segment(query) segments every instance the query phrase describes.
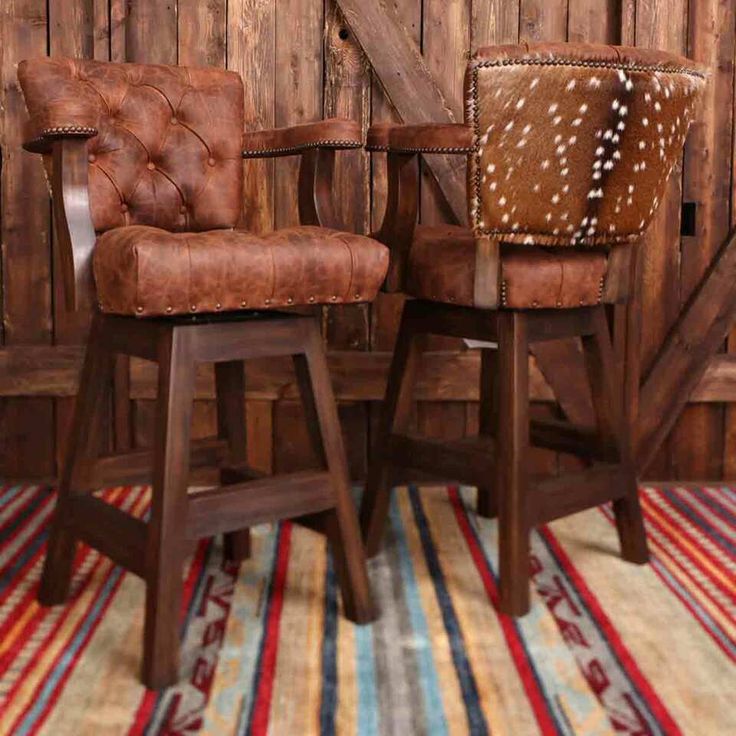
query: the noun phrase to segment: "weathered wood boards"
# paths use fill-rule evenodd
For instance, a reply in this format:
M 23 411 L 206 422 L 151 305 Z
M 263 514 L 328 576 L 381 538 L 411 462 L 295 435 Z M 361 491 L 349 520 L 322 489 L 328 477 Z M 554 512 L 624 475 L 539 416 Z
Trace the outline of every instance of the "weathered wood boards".
M 734 5 L 714 0 L 324 0 L 11 0 L 0 4 L 2 208 L 4 346 L 0 356 L 0 475 L 52 475 L 71 405 L 80 340 L 87 324 L 64 314 L 55 263 L 45 183 L 39 162 L 19 151 L 23 105 L 14 76 L 20 57 L 49 53 L 109 59 L 223 66 L 240 71 L 246 82 L 246 127 L 253 130 L 335 114 L 362 120 L 450 121 L 462 118 L 460 80 L 467 55 L 480 46 L 521 40 L 561 40 L 635 44 L 683 52 L 714 65 L 713 87 L 648 247 L 642 250 L 642 295 L 627 314 L 618 314 L 618 340 L 633 377 L 640 360 L 645 381 L 639 397 L 637 379 L 629 380 L 628 401 L 634 409 L 640 403 L 641 460 L 652 458 L 648 475 L 688 478 L 736 474 L 736 410 L 717 403 L 736 400 L 733 336 L 724 328 L 730 295 L 712 272 L 706 290 L 699 285 L 733 220 Z M 363 468 L 387 353 L 393 346 L 401 296 L 381 295 L 374 306 L 324 310 L 323 331 L 330 346 L 354 472 Z M 246 391 L 250 462 L 264 469 L 296 461 L 310 449 L 301 428 L 300 409 L 285 370 L 275 369 L 272 380 L 255 366 Z M 474 375 L 478 359 L 475 353 L 432 358 L 413 419 L 429 434 L 458 436 L 478 429 Z M 283 160 L 247 161 L 244 226 L 261 231 L 296 222 L 294 163 Z M 342 196 L 339 214 L 350 228 L 360 231 L 376 230 L 384 210 L 385 175 L 382 157 L 355 152 L 339 155 L 337 180 Z M 465 218 L 463 157 L 430 159 L 434 181 L 424 181 L 421 220 Z M 146 444 L 153 434 L 150 374 L 137 364 L 132 367 L 132 403 L 119 392 L 115 415 L 117 441 L 132 422 L 134 440 Z M 546 345 L 537 356 L 542 371 L 555 384 L 554 366 L 564 363 L 578 374 L 579 348 L 573 344 Z M 591 407 L 576 387 L 583 382 L 564 379 L 553 386 L 567 413 L 581 421 Z M 194 434 L 201 437 L 216 430 L 214 407 L 206 380 L 194 412 Z M 685 355 L 674 336 L 689 324 L 697 324 L 698 346 Z M 687 408 L 668 438 L 661 442 L 694 384 L 691 401 L 712 404 Z M 677 406 L 654 389 L 663 376 L 677 388 Z M 696 369 L 690 358 L 725 348 L 729 350 Z M 537 370 L 538 399 L 549 401 L 549 389 Z M 682 234 L 679 214 L 683 198 L 690 205 Z M 539 457 L 539 468 L 555 469 L 557 458 Z M 457 342 L 437 342 L 433 348 L 459 350 Z M 680 314 L 694 292 L 691 311 Z M 710 330 L 705 321 L 719 315 Z M 123 367 L 117 381 L 125 385 Z

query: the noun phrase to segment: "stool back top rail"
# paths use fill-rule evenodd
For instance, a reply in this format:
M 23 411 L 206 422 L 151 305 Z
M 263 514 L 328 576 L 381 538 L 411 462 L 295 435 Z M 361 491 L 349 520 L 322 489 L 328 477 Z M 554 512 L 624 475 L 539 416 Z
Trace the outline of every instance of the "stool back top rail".
M 647 550 L 630 447 L 605 306 L 627 301 L 632 248 L 649 226 L 663 196 L 666 181 L 680 154 L 705 83 L 705 69 L 692 61 L 660 52 L 633 48 L 576 44 L 526 44 L 481 49 L 468 65 L 465 84 L 466 124 L 376 125 L 369 130 L 367 149 L 388 154 L 388 201 L 384 221 L 376 237 L 392 249 L 386 288 L 415 297 L 405 305 L 386 393 L 374 462 L 370 468 L 360 516 L 368 554 L 375 554 L 380 544 L 393 482 L 432 475 L 478 485 L 478 512 L 485 517 L 500 516 L 500 609 L 517 616 L 529 610 L 529 531 L 536 525 L 612 500 L 624 558 L 636 562 L 646 562 Z M 429 333 L 494 342 L 481 350 L 480 436 L 450 443 L 408 435 L 412 387 L 423 339 Z M 595 427 L 577 426 L 565 421 L 529 421 L 528 352 L 532 344 L 570 337 L 580 338 L 595 412 Z M 442 153 L 467 156 L 469 227 L 417 225 L 418 155 Z M 583 470 L 534 483 L 528 478 L 526 457 L 530 444 L 577 455 L 583 460 Z
M 196 539 L 225 533 L 225 554 L 239 562 L 250 554 L 249 526 L 290 517 L 326 535 L 334 553 L 345 614 L 358 623 L 375 617 L 341 434 L 319 328 L 313 316 L 274 309 L 373 300 L 385 276 L 390 254 L 378 241 L 338 230 L 332 198 L 332 174 L 335 150 L 362 147 L 360 126 L 348 120 L 330 120 L 284 129 L 244 133 L 243 82 L 238 74 L 221 70 L 44 58 L 20 63 L 19 76 L 29 113 L 26 149 L 42 154 L 51 186 L 67 307 L 94 312 L 39 593 L 42 604 L 63 603 L 69 592 L 76 541 L 83 540 L 146 580 L 143 682 L 158 689 L 178 680 L 183 561 Z M 269 478 L 246 466 L 244 359 L 291 354 L 319 468 Z M 154 448 L 101 457 L 100 428 L 117 356 L 137 356 L 159 364 Z M 243 158 L 300 155 L 299 210 L 301 225 L 262 235 L 238 229 L 243 201 Z M 218 438 L 189 443 L 197 364 L 215 362 Z M 153 481 L 150 521 L 146 523 L 106 503 L 90 492 L 107 485 Z M 221 486 L 188 494 L 191 467 L 218 465 Z

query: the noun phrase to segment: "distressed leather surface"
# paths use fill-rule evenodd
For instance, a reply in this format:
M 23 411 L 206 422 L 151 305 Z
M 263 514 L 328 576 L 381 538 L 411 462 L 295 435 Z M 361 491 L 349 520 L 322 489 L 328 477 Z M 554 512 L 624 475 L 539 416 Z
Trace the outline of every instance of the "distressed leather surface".
M 298 124 L 290 127 L 250 132 L 244 135 L 243 148 L 243 157 L 248 158 L 290 155 L 306 149 L 318 147 L 329 148 L 360 148 L 364 143 L 360 124 L 352 120 L 337 118 L 331 118 L 319 122 Z
M 18 74 L 30 116 L 27 140 L 35 150 L 47 149 L 52 136 L 43 132 L 63 128 L 94 128 L 98 132 L 88 141 L 90 202 L 93 225 L 98 232 L 129 225 L 148 225 L 174 231 L 195 231 L 235 227 L 242 207 L 242 142 L 244 126 L 243 87 L 239 74 L 217 69 L 201 69 L 156 65 L 122 64 L 55 58 L 44 58 L 20 62 Z
M 501 268 L 501 305 L 510 308 L 568 308 L 599 303 L 607 266 L 607 255 L 599 248 L 578 249 L 517 245 L 502 247 Z M 472 230 L 452 225 L 420 226 L 416 228 L 408 264 L 406 283 L 406 292 L 415 297 L 473 307 L 476 245 Z
M 679 157 L 689 125 L 698 112 L 698 102 L 705 84 L 705 68 L 687 59 L 646 49 L 578 44 L 523 44 L 481 49 L 470 63 L 466 76 L 466 122 L 474 128 L 476 149 L 469 163 L 470 217 L 475 233 L 497 236 L 506 242 L 563 246 L 637 241 L 646 230 L 662 198 L 667 177 Z
M 355 303 L 373 300 L 385 276 L 388 264 L 388 248 L 367 237 L 311 226 L 288 228 L 260 236 L 248 232 L 223 230 L 193 233 L 174 233 L 148 226 L 128 226 L 107 231 L 99 237 L 94 254 L 94 270 L 100 309 L 105 312 L 143 316 L 250 309 L 264 309 L 297 305 Z

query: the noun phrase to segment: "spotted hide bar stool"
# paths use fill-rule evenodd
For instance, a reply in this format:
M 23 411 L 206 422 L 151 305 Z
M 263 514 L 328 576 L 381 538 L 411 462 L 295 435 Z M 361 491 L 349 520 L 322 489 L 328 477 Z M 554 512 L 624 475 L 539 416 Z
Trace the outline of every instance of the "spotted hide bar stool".
M 375 126 L 369 133 L 368 149 L 388 152 L 389 196 L 386 218 L 377 237 L 392 249 L 387 288 L 414 297 L 405 304 L 361 513 L 361 522 L 368 555 L 377 553 L 388 512 L 391 484 L 412 472 L 429 473 L 478 486 L 478 513 L 487 517 L 498 515 L 500 535 L 500 609 L 507 614 L 522 615 L 529 609 L 529 533 L 534 526 L 612 500 L 624 559 L 643 564 L 648 555 L 627 426 L 623 415 L 605 305 L 626 301 L 631 246 L 641 239 L 659 205 L 670 170 L 678 159 L 704 83 L 705 70 L 688 60 L 653 51 L 607 46 L 548 44 L 493 47 L 479 51 L 466 69 L 466 125 Z M 429 333 L 475 339 L 498 345 L 482 349 L 480 436 L 455 442 L 421 439 L 407 434 L 413 384 L 423 336 Z M 562 421 L 530 422 L 528 360 L 530 342 L 580 337 L 598 425 L 587 429 Z M 417 226 L 417 153 L 466 154 L 470 228 Z M 585 462 L 584 470 L 532 484 L 528 476 L 529 444 L 579 455 Z
M 68 595 L 76 540 L 82 539 L 146 581 L 143 681 L 150 689 L 170 685 L 178 678 L 179 624 L 184 556 L 194 540 L 224 532 L 228 557 L 238 560 L 248 557 L 250 525 L 290 517 L 326 533 L 334 553 L 346 617 L 361 624 L 375 617 L 357 516 L 351 500 L 346 458 L 318 325 L 312 317 L 275 310 L 290 306 L 351 303 L 373 300 L 387 270 L 388 249 L 374 240 L 321 226 L 334 224 L 330 182 L 335 149 L 361 147 L 360 127 L 348 121 L 336 120 L 244 135 L 243 81 L 236 73 L 219 70 L 43 58 L 19 64 L 19 77 L 31 119 L 26 149 L 43 154 L 50 175 L 66 292 L 70 308 L 95 308 L 39 594 L 42 604 L 60 604 Z M 245 465 L 244 358 L 292 356 L 312 441 L 323 468 L 273 477 L 260 475 Z M 98 425 L 116 353 L 158 362 L 158 392 L 153 452 L 99 457 Z M 302 153 L 299 206 L 302 225 L 259 236 L 235 228 L 242 210 L 243 157 L 277 156 Z M 214 362 L 219 438 L 189 446 L 196 364 Z M 151 479 L 153 484 L 150 520 L 147 524 L 102 501 L 89 491 L 103 486 Z M 189 465 L 221 464 L 221 486 L 187 495 Z

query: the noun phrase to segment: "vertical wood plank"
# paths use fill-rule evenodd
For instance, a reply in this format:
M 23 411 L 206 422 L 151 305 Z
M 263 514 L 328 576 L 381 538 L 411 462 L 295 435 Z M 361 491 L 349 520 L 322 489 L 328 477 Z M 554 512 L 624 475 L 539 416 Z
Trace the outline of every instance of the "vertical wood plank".
M 662 203 L 651 228 L 640 244 L 640 287 L 638 291 L 639 301 L 630 306 L 641 315 L 640 357 L 642 376 L 646 374 L 664 338 L 677 316 L 680 304 L 680 241 L 681 180 L 682 170 L 679 164 L 673 171 Z M 636 46 L 666 50 L 674 53 L 685 54 L 687 49 L 687 0 L 639 0 L 636 7 L 635 24 Z M 671 442 L 667 441 L 648 470 L 650 477 L 664 478 L 669 477 L 671 460 Z
M 609 0 L 569 0 L 567 40 L 572 43 L 602 43 L 619 44 L 621 38 L 620 3 Z
M 472 22 L 471 31 L 473 51 L 486 46 L 518 42 L 519 34 L 520 5 L 519 0 L 472 0 Z
M 5 344 L 50 343 L 52 335 L 51 312 L 51 276 L 49 198 L 41 164 L 38 158 L 23 152 L 21 148 L 25 107 L 16 74 L 19 59 L 47 54 L 47 8 L 45 0 L 11 0 L 0 5 L 0 31 L 2 60 L 0 86 L 0 144 L 2 152 L 1 217 L 2 224 L 3 328 Z M 0 426 L 3 440 L 0 444 L 0 464 L 7 475 L 28 476 L 52 476 L 54 469 L 54 399 L 35 398 L 31 399 L 5 399 L 0 404 Z
M 323 65 L 322 60 L 323 0 L 279 0 L 276 6 L 275 121 L 277 127 L 318 120 L 323 109 L 322 98 Z M 294 156 L 276 160 L 275 173 L 275 223 L 278 228 L 298 223 L 297 195 L 297 175 L 298 161 Z
M 567 0 L 521 0 L 520 7 L 520 39 L 524 41 L 536 42 L 549 41 L 565 41 L 567 37 L 567 15 L 568 5 Z
M 227 67 L 240 73 L 244 81 L 245 103 L 245 130 L 252 131 L 273 128 L 275 124 L 275 59 L 276 5 L 275 0 L 229 0 L 227 6 Z M 244 162 L 244 203 L 243 226 L 249 230 L 262 233 L 274 228 L 274 163 L 272 159 L 252 159 Z
M 424 0 L 422 36 L 422 51 L 427 67 L 432 73 L 444 97 L 448 102 L 457 121 L 463 120 L 463 84 L 465 69 L 470 53 L 470 25 L 471 13 L 470 0 Z M 436 182 L 427 168 L 423 166 L 421 190 L 421 219 L 423 223 L 434 224 L 455 221 L 452 213 Z
M 691 57 L 708 65 L 711 70 L 711 77 L 707 85 L 700 119 L 694 124 L 685 156 L 684 187 L 685 201 L 696 202 L 695 236 L 683 240 L 682 257 L 681 302 L 685 302 L 702 277 L 717 250 L 728 234 L 730 218 L 730 189 L 732 157 L 734 75 L 734 3 L 715 0 L 701 0 L 690 3 L 688 52 Z M 678 479 L 697 479 L 719 477 L 723 474 L 724 408 L 717 406 L 696 405 L 686 409 L 673 432 L 673 471 Z M 730 410 L 727 418 L 729 422 L 734 416 Z M 730 458 L 727 463 L 733 468 Z
M 177 0 L 127 0 L 127 17 L 125 25 L 126 60 L 144 63 L 177 64 Z
M 226 35 L 227 5 L 226 0 L 178 0 L 178 48 L 179 54 L 178 63 L 187 66 L 203 66 L 224 67 L 226 60 Z

